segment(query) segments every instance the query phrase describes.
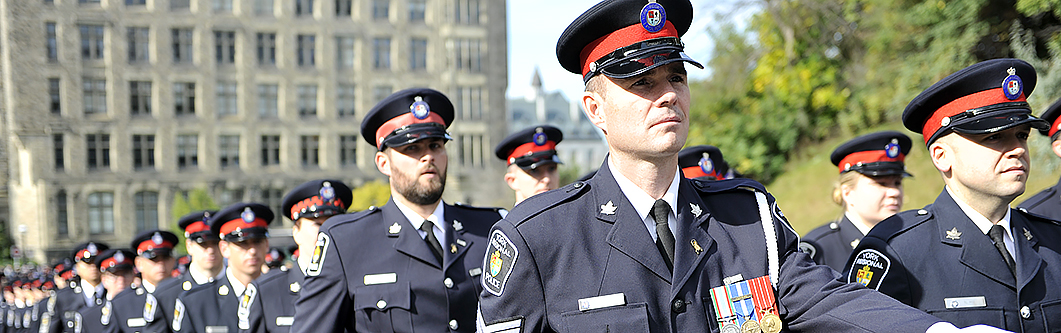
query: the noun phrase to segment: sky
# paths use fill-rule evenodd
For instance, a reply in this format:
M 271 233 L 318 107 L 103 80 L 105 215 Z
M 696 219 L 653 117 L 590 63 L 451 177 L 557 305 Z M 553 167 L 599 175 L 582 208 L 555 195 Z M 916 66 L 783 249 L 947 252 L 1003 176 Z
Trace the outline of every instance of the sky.
M 536 66 L 541 72 L 544 91 L 561 91 L 570 99 L 579 97 L 584 87 L 580 75 L 568 72 L 561 67 L 556 59 L 555 52 L 556 43 L 560 35 L 573 20 L 586 10 L 596 4 L 600 0 L 506 0 L 508 13 L 508 97 L 513 98 L 527 96 L 532 92 L 531 81 Z M 706 63 L 711 53 L 712 44 L 707 28 L 717 24 L 717 13 L 730 13 L 735 6 L 731 1 L 692 0 L 694 11 L 694 20 L 688 32 L 683 37 L 683 41 L 686 45 L 686 53 L 702 63 Z M 689 66 L 690 79 L 694 80 L 709 75 L 709 70 L 702 70 Z M 748 14 L 733 14 L 729 17 L 744 17 Z

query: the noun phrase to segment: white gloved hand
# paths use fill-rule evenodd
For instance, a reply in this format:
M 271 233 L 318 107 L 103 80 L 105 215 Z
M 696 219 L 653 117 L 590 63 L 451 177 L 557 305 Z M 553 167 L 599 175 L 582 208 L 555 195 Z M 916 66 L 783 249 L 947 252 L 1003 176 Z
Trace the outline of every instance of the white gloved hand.
M 952 324 L 947 322 L 939 322 L 927 328 L 926 333 L 995 333 L 1012 332 L 986 325 L 975 325 L 959 329 Z

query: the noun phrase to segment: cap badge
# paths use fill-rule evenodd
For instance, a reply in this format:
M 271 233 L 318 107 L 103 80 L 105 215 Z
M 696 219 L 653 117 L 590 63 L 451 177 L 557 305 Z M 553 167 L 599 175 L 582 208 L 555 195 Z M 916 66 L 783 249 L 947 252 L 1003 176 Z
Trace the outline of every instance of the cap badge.
M 245 207 L 244 211 L 240 215 L 242 219 L 245 223 L 251 223 L 255 220 L 255 216 L 254 212 L 249 208 L 251 207 Z
M 1022 94 L 1023 87 L 1023 83 L 1020 77 L 1016 75 L 1016 70 L 1012 67 L 1007 70 L 1008 76 L 1004 79 L 1003 84 L 1003 90 L 1006 98 L 1010 100 L 1015 100 L 1019 98 Z
M 323 182 L 322 187 L 319 191 L 319 193 L 323 200 L 327 202 L 334 200 L 335 191 L 333 187 L 331 186 L 330 182 Z
M 885 152 L 887 157 L 890 158 L 897 158 L 899 155 L 900 149 L 899 145 L 895 142 L 891 142 L 885 146 Z
M 203 215 L 202 222 L 205 224 L 209 224 L 209 221 L 211 217 L 211 214 L 208 212 L 204 212 Z
M 118 251 L 120 252 L 116 252 L 113 256 L 114 259 L 116 264 L 119 264 L 125 261 L 125 258 L 122 252 Z
M 86 258 L 98 253 L 98 249 L 96 245 L 93 243 L 89 243 L 86 247 L 86 251 L 90 252 L 88 253 L 90 254 L 85 256 Z
M 161 245 L 162 244 L 164 240 L 160 233 L 156 232 L 155 232 L 151 239 L 152 242 L 157 245 Z
M 416 119 L 422 120 L 427 118 L 430 112 L 430 108 L 428 104 L 424 102 L 422 96 L 416 96 L 413 103 L 410 106 L 410 111 Z
M 654 0 L 650 0 L 650 2 L 643 7 L 640 13 L 640 22 L 643 28 L 647 31 L 653 33 L 659 32 L 663 27 L 666 20 L 666 13 L 664 8 Z
M 540 127 L 536 129 L 536 133 L 533 136 L 533 141 L 537 146 L 541 146 L 545 145 L 548 139 L 547 135 L 542 131 L 544 130 Z
M 713 164 L 707 153 L 704 153 L 698 164 L 703 172 L 707 174 L 709 174 L 713 172 Z

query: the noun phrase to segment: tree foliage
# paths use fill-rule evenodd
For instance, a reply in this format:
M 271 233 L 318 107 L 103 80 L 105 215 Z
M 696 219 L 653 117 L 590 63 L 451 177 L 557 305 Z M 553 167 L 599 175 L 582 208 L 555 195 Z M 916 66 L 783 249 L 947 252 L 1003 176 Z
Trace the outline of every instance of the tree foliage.
M 175 196 L 172 207 L 169 230 L 178 236 L 180 244 L 185 241 L 184 232 L 178 224 L 181 217 L 195 211 L 210 210 L 216 210 L 220 208 L 211 197 L 206 189 L 202 188 L 197 188 L 187 193 L 187 199 L 184 194 L 179 193 Z M 176 246 L 174 250 L 180 255 L 186 254 L 186 250 L 184 246 Z
M 372 206 L 380 207 L 387 203 L 390 197 L 390 187 L 388 183 L 381 180 L 376 180 L 366 183 L 353 189 L 353 199 L 349 211 L 357 211 L 366 209 Z

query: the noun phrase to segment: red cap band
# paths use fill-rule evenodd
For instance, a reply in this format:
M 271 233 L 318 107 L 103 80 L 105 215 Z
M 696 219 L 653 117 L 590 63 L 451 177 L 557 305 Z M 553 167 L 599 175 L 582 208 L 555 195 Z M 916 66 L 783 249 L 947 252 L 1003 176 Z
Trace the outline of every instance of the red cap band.
M 91 257 L 91 251 L 87 250 L 89 249 L 85 249 L 81 251 L 75 256 L 76 261 L 77 260 L 80 260 L 87 257 Z
M 922 135 L 927 145 L 929 140 L 942 126 L 942 119 L 956 115 L 968 110 L 1001 103 L 1012 102 L 1026 102 L 1026 96 L 1022 93 L 1017 99 L 1011 100 L 1006 97 L 1002 87 L 970 94 L 954 100 L 941 107 L 930 116 L 923 125 Z
M 860 163 L 891 162 L 903 162 L 905 158 L 905 154 L 899 153 L 897 157 L 893 158 L 887 156 L 887 152 L 884 150 L 871 150 L 869 151 L 863 151 L 851 153 L 842 159 L 839 164 L 839 172 L 842 173 L 846 171 L 849 166 L 856 166 Z
M 646 30 L 641 23 L 631 25 L 613 32 L 601 37 L 585 46 L 580 54 L 580 62 L 582 65 L 582 75 L 584 76 L 590 72 L 590 64 L 595 61 L 616 50 L 642 41 L 658 38 L 669 37 L 679 38 L 677 30 L 670 21 L 666 21 L 664 26 L 660 31 L 653 33 Z
M 137 248 L 137 254 L 152 250 L 161 248 L 172 249 L 174 248 L 175 244 L 171 243 L 168 241 L 164 241 L 160 244 L 156 244 L 153 240 L 147 240 L 140 243 Z
M 1051 137 L 1060 130 L 1061 130 L 1061 117 L 1057 117 L 1051 125 L 1051 127 L 1048 132 L 1048 136 Z
M 419 119 L 414 116 L 412 112 L 409 112 L 390 119 L 379 127 L 376 132 L 376 141 L 377 149 L 381 149 L 384 139 L 395 130 L 404 126 L 422 123 L 437 123 L 445 126 L 445 120 L 438 114 L 431 111 L 425 119 Z
M 700 165 L 693 166 L 682 168 L 682 173 L 686 178 L 691 179 L 702 177 L 713 177 L 716 179 L 722 179 L 721 175 L 719 175 L 717 169 L 709 174 L 704 172 Z
M 115 257 L 113 256 L 106 259 L 101 263 L 100 267 L 101 271 L 102 271 L 115 266 L 125 264 L 132 264 L 130 258 L 123 257 L 124 261 L 117 261 Z
M 198 232 L 205 231 L 209 231 L 209 226 L 203 222 L 202 221 L 198 221 L 190 224 L 185 228 L 185 232 L 190 235 L 191 234 Z
M 321 196 L 312 196 L 314 197 L 307 198 L 293 205 L 290 211 L 290 216 L 294 217 L 301 214 L 305 210 L 311 207 L 317 206 L 318 207 L 326 205 Z M 340 199 L 336 198 L 328 203 L 330 204 L 345 209 L 346 206 Z
M 267 228 L 268 224 L 265 220 L 260 218 L 255 218 L 250 224 L 241 218 L 237 218 L 224 223 L 221 227 L 220 230 L 221 235 L 226 235 L 234 231 L 243 229 L 254 228 L 254 227 Z
M 509 155 L 507 160 L 509 165 L 513 163 L 515 158 L 516 158 L 542 151 L 555 150 L 556 142 L 549 140 L 545 144 L 540 146 L 533 142 L 525 143 L 515 148 Z

